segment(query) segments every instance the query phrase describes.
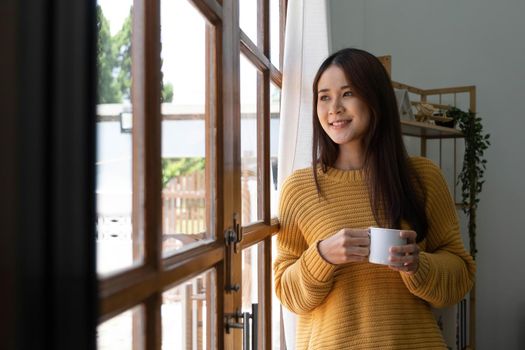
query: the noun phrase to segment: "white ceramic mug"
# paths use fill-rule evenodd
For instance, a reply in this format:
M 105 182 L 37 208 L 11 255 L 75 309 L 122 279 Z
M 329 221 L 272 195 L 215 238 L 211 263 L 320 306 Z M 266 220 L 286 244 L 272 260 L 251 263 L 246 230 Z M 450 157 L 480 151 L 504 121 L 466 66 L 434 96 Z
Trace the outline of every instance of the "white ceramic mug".
M 369 227 L 370 235 L 370 247 L 369 262 L 379 264 L 397 266 L 403 266 L 399 263 L 393 263 L 389 261 L 390 253 L 390 248 L 394 246 L 407 245 L 407 239 L 400 236 L 401 230 L 373 227 Z

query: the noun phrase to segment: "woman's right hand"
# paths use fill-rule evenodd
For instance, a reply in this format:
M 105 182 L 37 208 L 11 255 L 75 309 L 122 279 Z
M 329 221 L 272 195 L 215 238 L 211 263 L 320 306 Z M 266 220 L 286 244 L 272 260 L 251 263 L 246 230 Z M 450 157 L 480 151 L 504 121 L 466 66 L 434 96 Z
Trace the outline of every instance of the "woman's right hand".
M 318 245 L 318 250 L 321 256 L 327 261 L 335 265 L 351 262 L 362 262 L 368 260 L 370 241 L 368 229 L 354 229 L 344 228 L 331 237 L 321 241 Z

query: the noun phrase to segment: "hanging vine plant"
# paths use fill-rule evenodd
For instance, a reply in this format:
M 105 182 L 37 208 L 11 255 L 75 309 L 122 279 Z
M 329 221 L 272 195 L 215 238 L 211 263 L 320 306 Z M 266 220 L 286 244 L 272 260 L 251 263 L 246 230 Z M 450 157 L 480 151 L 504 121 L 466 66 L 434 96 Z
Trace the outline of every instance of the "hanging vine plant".
M 476 244 L 476 216 L 479 200 L 479 194 L 481 193 L 484 182 L 484 174 L 487 162 L 484 158 L 484 153 L 490 144 L 490 134 L 484 134 L 481 118 L 476 116 L 475 112 L 465 112 L 455 107 L 451 107 L 446 113 L 447 117 L 453 118 L 464 135 L 465 145 L 465 149 L 463 165 L 462 169 L 458 176 L 458 184 L 461 184 L 463 210 L 469 217 L 468 226 L 470 245 L 470 252 L 475 260 L 477 251 Z

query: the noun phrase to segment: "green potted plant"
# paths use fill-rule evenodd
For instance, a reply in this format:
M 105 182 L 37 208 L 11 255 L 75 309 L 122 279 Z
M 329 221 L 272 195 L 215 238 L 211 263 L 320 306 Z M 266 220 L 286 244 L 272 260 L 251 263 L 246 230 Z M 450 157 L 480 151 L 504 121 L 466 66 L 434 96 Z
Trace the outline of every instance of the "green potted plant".
M 465 145 L 465 149 L 463 165 L 462 169 L 458 176 L 458 184 L 461 182 L 463 211 L 468 215 L 468 227 L 470 246 L 470 252 L 475 260 L 477 251 L 476 246 L 476 213 L 479 201 L 479 194 L 481 193 L 484 182 L 484 174 L 487 162 L 484 158 L 484 153 L 490 144 L 490 134 L 484 134 L 481 119 L 473 111 L 466 112 L 453 106 L 446 113 L 447 117 L 452 118 L 464 135 Z

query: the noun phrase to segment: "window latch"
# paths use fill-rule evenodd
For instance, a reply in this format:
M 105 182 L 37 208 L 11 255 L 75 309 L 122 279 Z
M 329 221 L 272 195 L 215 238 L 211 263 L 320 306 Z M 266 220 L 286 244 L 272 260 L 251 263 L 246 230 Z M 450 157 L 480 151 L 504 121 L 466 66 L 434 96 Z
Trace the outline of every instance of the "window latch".
M 233 254 L 237 254 L 241 251 L 240 247 L 240 243 L 242 239 L 242 228 L 238 222 L 237 223 L 236 213 L 234 213 L 233 218 L 233 223 L 232 227 L 228 228 L 225 232 L 226 257 L 225 270 L 226 276 L 225 291 L 228 292 L 234 291 L 236 292 L 240 290 L 240 284 L 233 284 L 232 279 L 233 281 L 232 275 L 233 273 L 232 268 L 232 264 Z

